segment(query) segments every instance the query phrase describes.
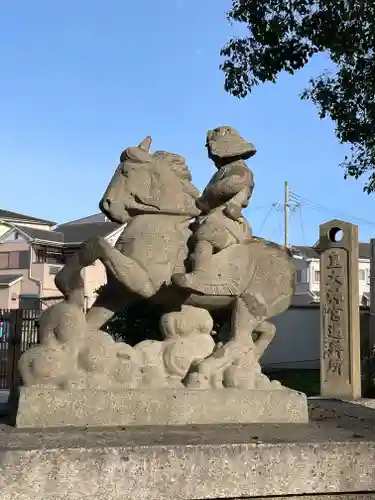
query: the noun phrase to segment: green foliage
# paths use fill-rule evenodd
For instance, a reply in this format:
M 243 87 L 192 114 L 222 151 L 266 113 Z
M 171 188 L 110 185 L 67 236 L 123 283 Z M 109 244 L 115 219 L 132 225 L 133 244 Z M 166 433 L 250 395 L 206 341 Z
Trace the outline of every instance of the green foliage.
M 159 324 L 161 315 L 165 312 L 165 308 L 159 305 L 154 304 L 145 300 L 131 304 L 119 313 L 114 315 L 110 321 L 106 324 L 106 331 L 117 341 L 124 341 L 132 346 L 139 342 L 147 339 L 162 340 L 159 330 Z M 102 286 L 96 290 L 96 293 L 100 293 Z
M 263 82 L 275 82 L 279 73 L 285 71 L 291 74 L 305 66 L 314 54 L 326 52 L 337 69 L 311 79 L 309 86 L 301 95 L 302 99 L 310 99 L 318 107 L 320 118 L 329 117 L 335 122 L 337 136 L 341 143 L 350 145 L 351 155 L 344 158 L 345 178 L 351 176 L 357 179 L 367 172 L 368 179 L 364 189 L 369 193 L 375 190 L 375 0 L 232 0 L 232 9 L 227 15 L 230 22 L 238 22 L 246 24 L 249 30 L 248 35 L 242 38 L 233 38 L 222 48 L 221 54 L 225 59 L 221 67 L 225 74 L 225 90 L 241 99 L 250 93 L 253 87 Z
M 133 346 L 139 342 L 147 339 L 156 340 L 163 340 L 159 328 L 160 319 L 163 314 L 167 312 L 166 308 L 160 305 L 155 304 L 147 300 L 143 300 L 129 305 L 124 310 L 119 313 L 114 315 L 112 319 L 106 324 L 106 331 L 117 341 L 123 341 Z M 222 312 L 218 311 L 213 317 L 214 321 L 214 329 L 217 333 L 228 320 L 228 312 Z M 220 336 L 216 336 L 215 341 L 224 340 Z M 102 287 L 100 287 L 95 292 L 99 293 Z
M 107 324 L 107 330 L 115 340 L 121 340 L 133 346 L 139 342 L 147 339 L 158 340 L 163 340 L 159 331 L 159 324 L 161 315 L 165 312 L 163 307 L 151 303 L 147 301 L 142 301 L 129 305 L 126 309 L 120 313 L 115 315 Z

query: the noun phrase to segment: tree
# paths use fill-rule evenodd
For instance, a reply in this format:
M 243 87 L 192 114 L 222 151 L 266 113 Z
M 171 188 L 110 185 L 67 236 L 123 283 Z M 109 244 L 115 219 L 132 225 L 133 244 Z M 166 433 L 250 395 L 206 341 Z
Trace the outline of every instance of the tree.
M 129 305 L 122 311 L 114 315 L 108 322 L 106 326 L 106 331 L 117 341 L 124 341 L 133 346 L 139 342 L 147 339 L 162 340 L 159 330 L 159 324 L 161 315 L 165 312 L 165 308 L 146 300 L 143 300 Z M 99 293 L 102 287 L 99 287 L 95 293 Z
M 163 340 L 159 328 L 159 324 L 161 316 L 164 312 L 164 308 L 145 300 L 131 304 L 122 312 L 117 314 L 108 322 L 107 329 L 114 339 L 124 341 L 133 346 L 139 342 L 149 339 L 152 340 Z
M 149 339 L 154 340 L 163 340 L 162 336 L 159 330 L 160 317 L 167 312 L 167 308 L 160 305 L 156 304 L 149 300 L 142 300 L 129 305 L 122 311 L 114 315 L 108 322 L 105 329 L 116 341 L 123 341 L 133 346 L 139 342 Z M 214 330 L 218 332 L 228 320 L 228 311 L 217 311 L 212 314 L 214 322 Z M 102 286 L 96 290 L 96 293 L 100 293 Z M 215 336 L 215 340 L 219 341 L 221 338 Z
M 318 108 L 320 118 L 330 117 L 335 124 L 335 133 L 341 143 L 350 145 L 351 154 L 345 157 L 341 165 L 345 170 L 345 178 L 350 176 L 356 179 L 367 173 L 367 180 L 364 190 L 369 193 L 375 190 L 375 0 L 232 0 L 232 8 L 227 15 L 229 21 L 247 24 L 248 36 L 231 39 L 221 50 L 221 54 L 225 59 L 221 67 L 225 74 L 225 90 L 240 98 L 246 97 L 257 84 L 264 82 L 274 82 L 283 70 L 291 74 L 304 67 L 316 53 L 327 53 L 337 70 L 310 79 L 308 88 L 301 94 L 301 99 L 310 99 Z

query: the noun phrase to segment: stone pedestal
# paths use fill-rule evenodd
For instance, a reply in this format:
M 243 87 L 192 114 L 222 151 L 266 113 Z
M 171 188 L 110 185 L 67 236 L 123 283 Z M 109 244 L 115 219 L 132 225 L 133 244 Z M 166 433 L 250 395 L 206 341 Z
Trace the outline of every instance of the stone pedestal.
M 284 424 L 280 425 L 240 424 L 185 426 L 148 426 L 111 429 L 29 430 L 2 428 L 0 434 L 0 453 L 1 467 L 0 484 L 1 500 L 37 500 L 46 498 L 56 500 L 182 500 L 266 497 L 279 497 L 297 495 L 342 495 L 347 499 L 347 494 L 361 492 L 361 499 L 375 490 L 375 411 L 360 406 L 323 401 L 321 408 L 309 424 Z
M 274 390 L 249 390 L 229 389 L 203 390 L 159 389 L 110 391 L 88 390 L 75 390 L 67 391 L 57 390 L 21 388 L 20 392 L 16 422 L 17 427 L 26 428 L 65 427 L 105 427 L 139 425 L 225 424 L 230 423 L 306 423 L 308 419 L 307 400 L 305 394 L 285 388 Z

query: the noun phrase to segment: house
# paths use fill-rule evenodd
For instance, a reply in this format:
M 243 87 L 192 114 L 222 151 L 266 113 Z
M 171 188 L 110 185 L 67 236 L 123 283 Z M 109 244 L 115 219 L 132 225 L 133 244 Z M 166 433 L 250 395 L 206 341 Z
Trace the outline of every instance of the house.
M 66 261 L 67 257 L 78 250 L 84 241 L 95 236 L 103 237 L 114 246 L 124 226 L 108 221 L 101 213 L 85 218 L 58 225 L 52 229 L 47 223 L 44 228 L 30 224 L 26 225 L 7 222 L 2 223 L 5 230 L 0 236 L 0 309 L 27 308 L 31 309 L 48 306 L 62 298 L 59 290 L 55 287 L 54 278 Z M 86 307 L 90 307 L 96 297 L 95 290 L 106 281 L 104 266 L 98 261 L 83 270 L 82 274 L 85 289 Z
M 0 209 L 0 236 L 9 230 L 9 225 L 18 225 L 24 227 L 29 227 L 39 229 L 47 230 L 51 230 L 56 224 L 56 222 L 46 220 L 10 211 Z
M 296 268 L 296 290 L 293 302 L 294 305 L 303 305 L 311 303 L 319 303 L 320 299 L 320 257 L 318 252 L 316 246 L 292 246 L 290 249 L 293 255 Z M 370 243 L 359 243 L 359 289 L 360 305 L 369 306 L 370 296 Z

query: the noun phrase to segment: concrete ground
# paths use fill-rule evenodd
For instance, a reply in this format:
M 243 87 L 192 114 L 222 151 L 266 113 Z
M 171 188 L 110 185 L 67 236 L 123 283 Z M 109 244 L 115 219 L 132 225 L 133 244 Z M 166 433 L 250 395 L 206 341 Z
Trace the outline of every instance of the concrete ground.
M 343 426 L 347 429 L 363 428 L 364 423 L 375 431 L 375 399 L 363 399 L 353 402 L 334 400 L 324 398 L 314 397 L 309 399 L 309 413 L 311 422 L 319 425 L 324 422 L 339 428 Z M 5 390 L 0 390 L 0 413 L 3 430 L 8 427 L 6 423 L 7 421 L 6 415 L 8 410 L 8 403 L 9 391 Z
M 308 398 L 310 424 L 285 424 L 273 425 L 241 424 L 240 427 L 247 427 L 252 429 L 252 433 L 258 429 L 263 435 L 268 433 L 267 429 L 271 429 L 273 434 L 275 428 L 279 428 L 293 439 L 298 428 L 298 434 L 316 432 L 338 437 L 347 439 L 363 437 L 375 442 L 375 401 L 365 399 L 355 402 L 340 401 L 323 398 Z M 6 434 L 21 437 L 37 435 L 39 439 L 43 435 L 53 436 L 54 431 L 48 429 L 27 431 L 22 429 L 16 429 L 10 426 L 5 412 L 0 421 L 0 436 Z M 79 436 L 82 431 L 87 436 L 89 432 L 95 434 L 99 432 L 103 437 L 106 433 L 113 435 L 113 431 L 117 436 L 132 436 L 137 434 L 140 428 L 146 430 L 148 426 L 136 427 L 129 426 L 124 428 L 103 428 L 94 430 L 87 429 L 83 430 L 70 428 L 69 433 Z M 5 390 L 0 396 L 1 400 L 0 408 L 7 409 L 7 394 Z M 228 424 L 223 426 L 230 430 L 232 426 Z M 188 428 L 194 428 L 200 426 L 180 426 Z M 160 429 L 165 429 L 164 426 L 156 426 Z M 2 443 L 0 437 L 0 448 Z M 211 426 L 206 426 L 207 430 Z M 235 423 L 234 427 L 238 427 Z
M 270 497 L 321 494 L 341 494 L 348 500 L 348 494 L 363 493 L 357 500 L 373 500 L 375 489 L 375 411 L 365 405 L 324 399 L 310 399 L 309 404 L 310 424 L 281 424 L 277 425 L 247 424 L 124 427 L 106 428 L 17 429 L 10 427 L 4 419 L 0 427 L 0 461 L 2 468 L 0 479 L 0 500 L 35 500 L 46 497 L 61 500 L 87 500 L 87 498 L 149 500 L 228 498 Z

